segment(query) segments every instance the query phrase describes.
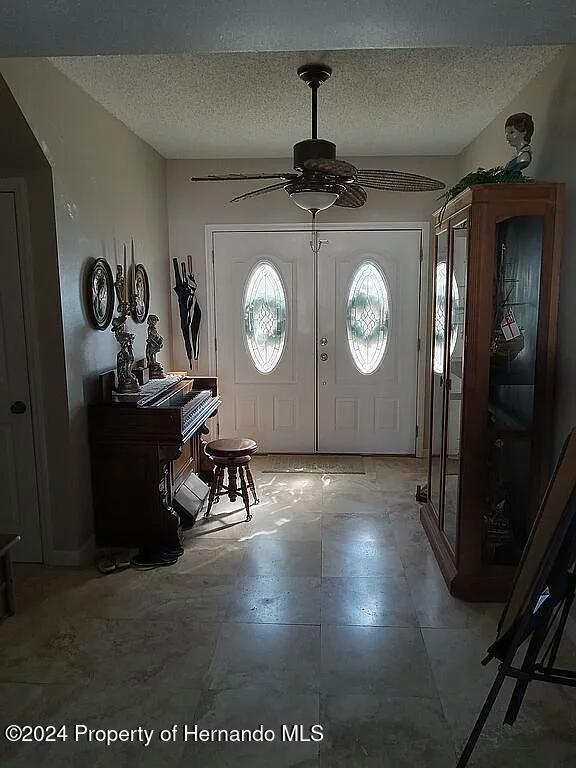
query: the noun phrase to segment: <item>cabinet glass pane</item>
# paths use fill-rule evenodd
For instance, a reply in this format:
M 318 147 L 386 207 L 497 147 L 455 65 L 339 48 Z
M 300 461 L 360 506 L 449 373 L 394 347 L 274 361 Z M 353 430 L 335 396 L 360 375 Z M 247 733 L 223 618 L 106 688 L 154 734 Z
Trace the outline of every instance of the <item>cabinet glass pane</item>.
M 428 497 L 437 513 L 440 513 L 442 436 L 443 432 L 444 368 L 444 356 L 446 333 L 446 299 L 448 236 L 447 232 L 442 232 L 437 237 L 437 247 L 434 277 L 434 306 L 432 352 L 432 366 L 433 370 L 431 392 L 430 475 L 429 480 Z
M 544 220 L 539 216 L 520 216 L 504 220 L 497 225 L 493 301 L 493 322 L 491 339 L 488 420 L 491 433 L 492 456 L 488 469 L 485 526 L 485 556 L 489 563 L 517 564 L 528 535 L 531 509 L 530 486 L 531 447 L 533 422 L 537 343 Z
M 456 538 L 460 473 L 460 442 L 464 364 L 465 319 L 468 243 L 468 221 L 464 220 L 451 229 L 452 245 L 452 273 L 450 283 L 450 302 L 449 306 L 450 318 L 450 344 L 448 368 L 449 384 L 447 398 L 446 464 L 445 471 L 443 530 L 453 549 L 456 544 Z
M 487 563 L 498 565 L 515 565 L 519 562 L 527 537 L 527 511 L 530 507 L 530 485 L 531 445 L 529 441 L 511 436 L 491 439 L 488 466 L 487 499 L 487 512 L 485 517 L 484 558 Z
M 493 304 L 493 321 L 490 364 L 490 424 L 496 429 L 532 430 L 534 393 L 543 233 L 543 217 L 525 217 L 510 218 L 497 225 Z

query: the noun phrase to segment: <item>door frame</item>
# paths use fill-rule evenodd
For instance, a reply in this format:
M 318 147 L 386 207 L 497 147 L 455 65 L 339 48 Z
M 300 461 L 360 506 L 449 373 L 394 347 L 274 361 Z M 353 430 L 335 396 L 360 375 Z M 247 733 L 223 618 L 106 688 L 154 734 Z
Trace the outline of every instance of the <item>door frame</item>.
M 426 382 L 426 354 L 428 327 L 428 296 L 430 245 L 430 223 L 425 221 L 388 221 L 386 222 L 338 223 L 328 222 L 324 225 L 316 223 L 318 231 L 341 231 L 416 230 L 420 232 L 420 268 L 418 310 L 418 330 L 416 400 L 416 433 L 415 456 L 422 457 L 426 456 L 425 440 Z M 208 375 L 217 376 L 216 340 L 215 336 L 216 314 L 214 264 L 215 234 L 220 232 L 224 233 L 265 232 L 275 233 L 284 231 L 293 232 L 312 232 L 310 223 L 293 223 L 287 224 L 268 223 L 264 224 L 205 224 L 206 310 L 208 341 Z
M 35 303 L 33 260 L 26 179 L 15 177 L 13 178 L 0 178 L 0 191 L 14 194 L 16 205 L 16 221 L 18 241 L 18 249 L 25 336 L 30 399 L 35 471 L 36 477 L 36 494 L 40 524 L 40 541 L 42 553 L 42 563 L 51 562 L 52 548 L 52 524 L 48 465 L 46 449 L 46 439 L 43 420 L 36 415 L 43 413 L 44 406 L 41 388 L 41 374 L 39 336 L 36 332 L 39 326 Z

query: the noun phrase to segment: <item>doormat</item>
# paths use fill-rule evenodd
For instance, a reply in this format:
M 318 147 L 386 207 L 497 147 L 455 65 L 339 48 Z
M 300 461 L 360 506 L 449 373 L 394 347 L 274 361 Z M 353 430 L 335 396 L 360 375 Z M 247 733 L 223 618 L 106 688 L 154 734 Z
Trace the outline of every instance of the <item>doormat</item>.
M 364 465 L 362 456 L 321 455 L 293 455 L 283 454 L 279 455 L 269 454 L 266 458 L 267 468 L 260 471 L 264 473 L 303 473 L 326 474 L 365 474 Z

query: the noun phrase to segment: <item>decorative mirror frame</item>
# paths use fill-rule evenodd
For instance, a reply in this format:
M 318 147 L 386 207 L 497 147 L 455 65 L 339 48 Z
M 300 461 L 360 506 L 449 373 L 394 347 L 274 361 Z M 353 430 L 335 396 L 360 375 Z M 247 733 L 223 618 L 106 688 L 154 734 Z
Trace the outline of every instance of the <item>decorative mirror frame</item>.
M 107 261 L 103 258 L 98 258 L 93 262 L 88 271 L 86 288 L 88 311 L 91 322 L 95 329 L 102 331 L 107 329 L 110 324 L 115 311 L 116 299 L 114 280 L 111 268 Z M 98 295 L 95 286 L 97 275 L 101 275 L 101 277 L 105 282 L 107 293 L 107 302 L 104 311 L 98 315 L 95 311 L 95 305 Z
M 134 322 L 140 324 L 144 323 L 149 313 L 150 295 L 149 279 L 145 268 L 143 264 L 139 263 L 133 267 L 133 278 L 131 284 L 132 288 L 131 303 L 131 315 Z M 137 300 L 138 292 L 136 286 L 141 282 L 143 289 L 142 302 L 140 306 Z

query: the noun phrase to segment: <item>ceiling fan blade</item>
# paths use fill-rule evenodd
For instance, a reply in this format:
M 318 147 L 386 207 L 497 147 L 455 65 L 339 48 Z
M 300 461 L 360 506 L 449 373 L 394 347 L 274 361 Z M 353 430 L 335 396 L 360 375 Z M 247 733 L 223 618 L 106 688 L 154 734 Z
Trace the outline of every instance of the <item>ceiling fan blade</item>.
M 261 188 L 258 189 L 233 198 L 230 202 L 237 202 L 241 200 L 257 196 L 273 191 L 277 190 L 282 189 L 286 186 L 286 182 L 280 182 L 280 183 Z
M 441 190 L 446 187 L 444 183 L 435 179 L 417 174 L 393 170 L 359 169 L 356 181 L 360 184 L 365 187 L 383 190 L 412 192 Z
M 367 193 L 362 187 L 357 184 L 345 184 L 345 192 L 341 192 L 335 203 L 336 206 L 351 208 L 357 208 L 361 207 L 365 204 L 367 197 Z
M 235 181 L 267 179 L 279 179 L 292 180 L 297 178 L 298 174 L 290 172 L 285 173 L 271 174 L 239 174 L 213 175 L 202 177 L 191 177 L 191 181 Z
M 303 165 L 305 170 L 323 174 L 345 178 L 355 178 L 358 172 L 354 166 L 344 161 L 326 158 L 316 158 L 305 161 Z

